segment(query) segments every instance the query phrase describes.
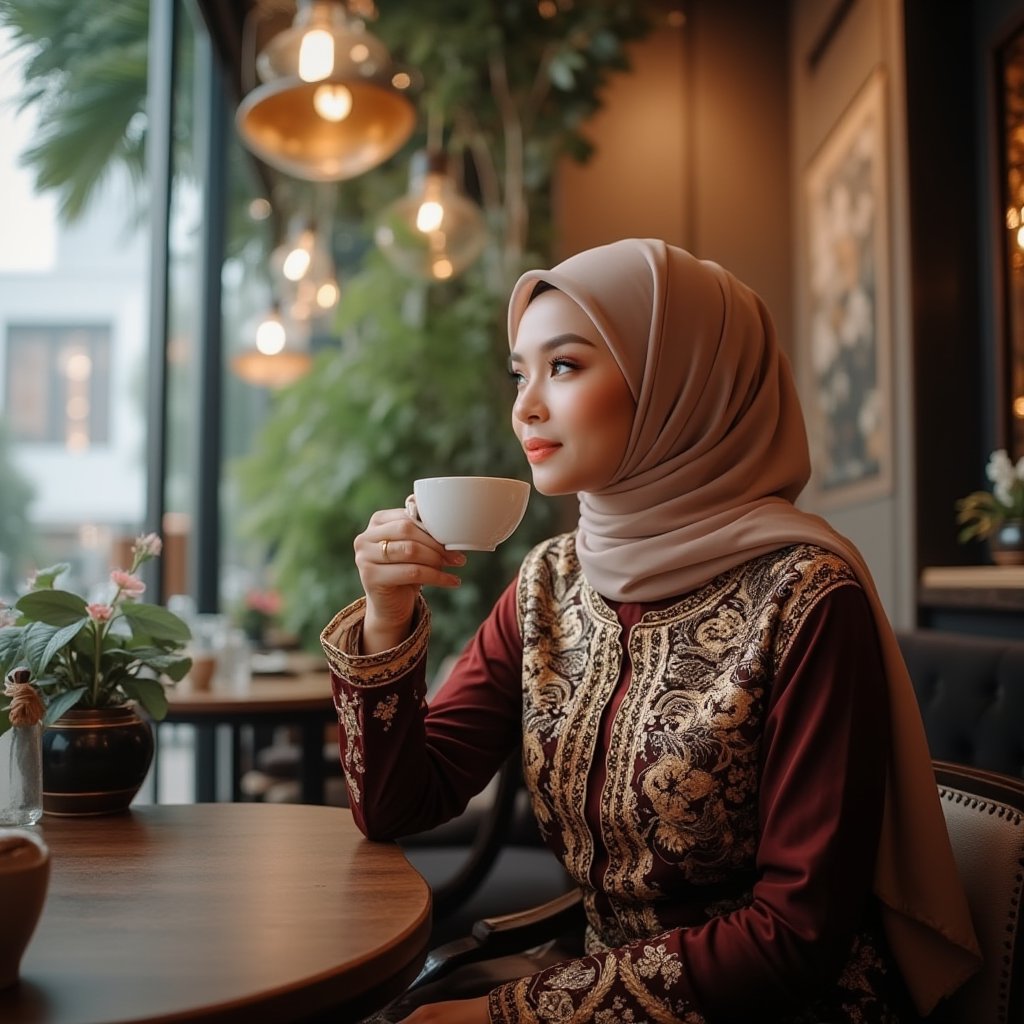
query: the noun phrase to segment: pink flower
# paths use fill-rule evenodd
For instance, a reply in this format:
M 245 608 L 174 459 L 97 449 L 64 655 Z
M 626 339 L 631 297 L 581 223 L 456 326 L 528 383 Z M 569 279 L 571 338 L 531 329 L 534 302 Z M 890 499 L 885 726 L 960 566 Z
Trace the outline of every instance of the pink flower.
M 136 556 L 140 556 L 146 558 L 150 558 L 160 556 L 162 549 L 162 539 L 155 533 L 148 533 L 137 538 L 134 544 L 134 552 Z
M 111 572 L 110 577 L 112 581 L 118 588 L 120 592 L 129 597 L 136 597 L 141 595 L 145 590 L 145 584 L 137 577 L 129 573 L 122 570 L 115 570 Z
M 111 605 L 99 603 L 93 603 L 85 605 L 87 612 L 92 619 L 97 622 L 105 622 L 109 620 L 113 613 L 113 609 Z
M 268 591 L 252 590 L 247 593 L 245 602 L 248 609 L 271 617 L 277 615 L 281 609 L 281 599 L 279 594 L 272 590 Z

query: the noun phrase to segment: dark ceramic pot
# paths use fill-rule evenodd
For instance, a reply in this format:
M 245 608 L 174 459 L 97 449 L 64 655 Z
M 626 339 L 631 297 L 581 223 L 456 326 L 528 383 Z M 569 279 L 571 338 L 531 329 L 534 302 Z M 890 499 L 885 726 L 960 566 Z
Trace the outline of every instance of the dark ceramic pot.
M 990 552 L 995 563 L 1001 565 L 1024 565 L 1024 520 L 1011 519 L 1003 522 L 989 538 Z
M 153 757 L 154 745 L 151 725 L 137 715 L 132 705 L 95 709 L 72 709 L 43 731 L 43 808 L 45 814 L 64 816 L 102 815 L 126 810 L 144 781 Z

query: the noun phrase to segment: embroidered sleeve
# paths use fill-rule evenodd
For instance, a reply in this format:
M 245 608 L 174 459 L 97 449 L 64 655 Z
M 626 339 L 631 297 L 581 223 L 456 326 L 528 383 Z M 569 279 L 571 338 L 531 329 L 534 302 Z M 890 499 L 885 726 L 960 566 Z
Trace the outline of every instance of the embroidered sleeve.
M 321 640 L 331 671 L 334 700 L 339 722 L 340 761 L 353 813 L 364 832 L 373 827 L 364 806 L 364 781 L 368 766 L 389 758 L 389 734 L 418 728 L 424 714 L 426 689 L 424 663 L 429 633 L 430 610 L 421 598 L 417 610 L 416 625 L 411 635 L 397 647 L 372 655 L 360 655 L 359 650 L 366 599 L 361 599 L 339 612 L 322 632 Z
M 679 931 L 675 930 L 595 955 L 558 964 L 539 973 L 498 987 L 489 994 L 489 1013 L 492 1024 L 619 1024 L 647 1022 L 655 1024 L 704 1024 L 705 1019 L 691 1002 L 679 950 Z
M 429 829 L 461 813 L 471 797 L 484 788 L 518 741 L 521 717 L 521 647 L 514 609 L 514 586 L 510 586 L 455 664 L 445 683 L 427 706 L 426 662 L 430 617 L 426 603 L 421 598 L 412 635 L 393 649 L 367 656 L 359 653 L 365 601 L 357 601 L 334 617 L 320 636 L 330 667 L 339 725 L 340 758 L 354 820 L 368 838 L 392 839 Z
M 353 686 L 364 687 L 383 686 L 409 674 L 426 655 L 430 625 L 430 611 L 422 596 L 417 603 L 416 624 L 410 636 L 398 646 L 373 655 L 359 654 L 365 610 L 365 598 L 361 598 L 338 613 L 321 633 L 321 643 L 332 671 Z

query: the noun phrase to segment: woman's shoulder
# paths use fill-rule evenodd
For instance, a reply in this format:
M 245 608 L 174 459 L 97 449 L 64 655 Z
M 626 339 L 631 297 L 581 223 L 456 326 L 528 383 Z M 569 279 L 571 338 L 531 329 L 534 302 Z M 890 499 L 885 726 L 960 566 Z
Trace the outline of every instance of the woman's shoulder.
M 862 589 L 854 569 L 841 555 L 814 544 L 802 543 L 788 546 L 758 557 L 747 563 L 744 569 L 753 576 L 762 578 L 762 585 L 758 589 L 790 616 L 801 618 L 819 601 L 838 588 L 852 587 Z

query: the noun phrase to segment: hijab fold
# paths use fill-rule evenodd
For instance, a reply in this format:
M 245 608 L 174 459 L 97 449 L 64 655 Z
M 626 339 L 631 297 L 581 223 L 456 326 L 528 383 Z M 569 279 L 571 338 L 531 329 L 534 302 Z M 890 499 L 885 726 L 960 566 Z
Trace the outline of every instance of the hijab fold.
M 810 462 L 804 421 L 788 361 L 777 343 L 773 325 L 762 299 L 721 267 L 658 240 L 628 239 L 577 254 L 549 271 L 531 270 L 518 279 L 509 304 L 509 336 L 512 340 L 537 284 L 544 281 L 568 295 L 587 313 L 618 363 L 638 407 L 623 460 L 609 484 L 599 492 L 581 492 L 576 548 L 586 579 L 603 597 L 643 603 L 684 594 L 743 562 L 793 543 L 811 543 L 837 554 L 850 565 L 871 604 L 887 679 L 892 740 L 874 888 L 881 902 L 886 935 L 920 1013 L 927 1014 L 981 965 L 980 953 L 946 831 L 918 705 L 899 647 L 865 562 L 853 544 L 819 518 L 792 505 L 810 477 Z

